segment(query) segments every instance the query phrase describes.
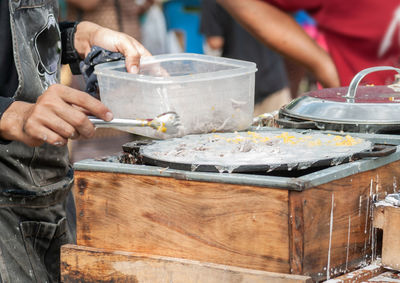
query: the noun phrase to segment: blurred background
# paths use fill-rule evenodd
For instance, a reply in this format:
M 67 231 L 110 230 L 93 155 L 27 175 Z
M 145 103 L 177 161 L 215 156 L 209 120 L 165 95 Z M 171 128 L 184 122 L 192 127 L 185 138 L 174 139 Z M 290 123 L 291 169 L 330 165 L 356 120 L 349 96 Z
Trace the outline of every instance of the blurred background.
M 221 7 L 213 0 L 60 0 L 60 21 L 79 21 L 88 20 L 109 28 L 127 33 L 138 40 L 154 55 L 172 53 L 194 53 L 226 57 L 255 62 L 258 70 L 256 74 L 255 91 L 255 107 L 254 116 L 275 111 L 302 93 L 312 90 L 318 87 L 313 77 L 301 67 L 293 62 L 289 61 L 260 43 L 245 30 Z M 141 137 L 111 129 L 98 129 L 95 136 L 91 139 L 80 139 L 71 141 L 69 145 L 72 163 L 87 158 L 99 158 L 121 151 L 121 145 Z M 299 11 L 292 15 L 308 34 L 324 48 L 324 41 L 317 29 L 314 21 L 305 11 Z M 67 65 L 62 68 L 61 83 L 81 90 L 85 90 L 85 83 L 81 75 L 73 75 Z

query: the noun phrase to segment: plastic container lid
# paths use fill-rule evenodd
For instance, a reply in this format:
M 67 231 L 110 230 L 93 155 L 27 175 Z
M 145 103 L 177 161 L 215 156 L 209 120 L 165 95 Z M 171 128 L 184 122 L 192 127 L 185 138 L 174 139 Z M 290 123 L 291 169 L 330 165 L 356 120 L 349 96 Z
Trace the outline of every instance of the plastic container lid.
M 255 63 L 251 62 L 219 57 L 187 53 L 173 54 L 160 55 L 149 57 L 142 57 L 140 61 L 139 74 L 126 73 L 124 60 L 97 65 L 95 68 L 95 74 L 112 77 L 119 79 L 140 81 L 152 83 L 183 83 L 193 81 L 197 81 L 215 79 L 221 79 L 253 73 L 257 71 Z

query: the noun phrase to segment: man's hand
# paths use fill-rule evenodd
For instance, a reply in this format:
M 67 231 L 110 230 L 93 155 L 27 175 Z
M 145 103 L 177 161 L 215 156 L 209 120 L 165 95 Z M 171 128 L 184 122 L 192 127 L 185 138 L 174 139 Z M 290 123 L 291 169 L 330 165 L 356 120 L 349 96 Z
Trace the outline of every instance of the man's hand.
M 137 73 L 141 55 L 142 56 L 151 56 L 150 52 L 145 49 L 143 45 L 133 38 L 123 33 L 111 30 L 90 22 L 82 22 L 78 24 L 75 36 L 74 44 L 77 51 L 83 59 L 86 57 L 90 51 L 92 46 L 96 45 L 110 51 L 122 53 L 125 57 L 127 71 L 133 73 Z
M 35 104 L 20 101 L 16 101 L 4 112 L 0 122 L 0 137 L 7 140 L 15 140 L 20 141 L 30 146 L 39 146 L 46 142 L 53 145 L 62 146 L 66 144 L 69 138 L 76 138 L 80 136 L 87 138 L 94 136 L 95 128 L 88 118 L 87 113 L 96 116 L 106 121 L 112 120 L 113 116 L 109 109 L 98 100 L 92 97 L 88 94 L 59 84 L 56 84 L 51 86 L 40 96 Z

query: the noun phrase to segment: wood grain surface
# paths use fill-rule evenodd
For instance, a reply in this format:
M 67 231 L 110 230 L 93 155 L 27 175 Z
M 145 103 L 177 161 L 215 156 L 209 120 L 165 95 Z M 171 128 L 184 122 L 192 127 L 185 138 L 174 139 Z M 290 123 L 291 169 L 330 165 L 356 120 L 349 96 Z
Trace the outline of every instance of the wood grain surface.
M 312 282 L 311 277 L 277 273 L 240 268 L 236 267 L 175 258 L 150 255 L 128 252 L 118 252 L 72 245 L 64 245 L 61 250 L 61 272 L 62 282 L 67 283 L 79 282 L 82 283 L 123 282 L 144 283 L 162 283 L 166 282 L 183 283 L 251 283 L 264 282 L 291 283 Z
M 248 186 L 179 180 L 161 177 L 76 171 L 75 194 L 77 209 L 77 236 L 79 245 L 125 251 L 131 251 L 196 260 L 285 273 L 289 272 L 288 196 L 288 191 Z

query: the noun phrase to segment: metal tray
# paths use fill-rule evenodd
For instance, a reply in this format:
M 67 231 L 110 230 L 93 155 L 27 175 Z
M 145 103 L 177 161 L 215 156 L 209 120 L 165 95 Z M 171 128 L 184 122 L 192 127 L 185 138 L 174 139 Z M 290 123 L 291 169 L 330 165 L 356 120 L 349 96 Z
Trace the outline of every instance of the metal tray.
M 304 133 L 286 132 L 257 132 L 259 139 L 274 136 L 280 144 L 276 143 L 271 145 L 261 144 L 254 146 L 252 153 L 242 152 L 236 153 L 231 151 L 230 146 L 234 149 L 246 146 L 246 141 L 252 142 L 250 138 L 248 140 L 244 139 L 246 133 L 229 133 L 198 135 L 194 135 L 168 140 L 155 141 L 141 146 L 139 152 L 143 164 L 152 165 L 173 169 L 197 172 L 208 172 L 249 173 L 279 171 L 303 170 L 313 168 L 333 166 L 363 158 L 386 156 L 396 151 L 396 147 L 389 145 L 379 145 L 368 142 L 355 146 L 332 147 L 328 142 L 337 137 L 308 131 Z M 314 142 L 314 140 L 304 141 L 304 144 L 286 145 L 279 140 L 283 133 L 288 137 L 294 137 L 300 139 L 304 137 L 311 137 L 326 143 L 320 146 L 305 148 L 307 142 Z M 224 141 L 235 135 L 243 138 L 243 143 L 231 146 L 227 143 L 225 148 L 221 150 L 225 145 Z M 268 151 L 262 153 L 256 150 L 264 148 Z M 182 147 L 187 152 L 182 156 Z M 268 148 L 270 146 L 276 146 L 276 150 Z M 221 143 L 213 147 L 217 141 Z M 287 152 L 291 147 L 293 152 Z M 325 150 L 332 150 L 332 152 L 325 152 Z M 226 156 L 217 156 L 222 154 Z

